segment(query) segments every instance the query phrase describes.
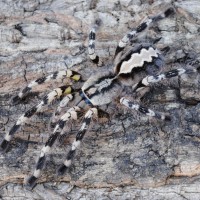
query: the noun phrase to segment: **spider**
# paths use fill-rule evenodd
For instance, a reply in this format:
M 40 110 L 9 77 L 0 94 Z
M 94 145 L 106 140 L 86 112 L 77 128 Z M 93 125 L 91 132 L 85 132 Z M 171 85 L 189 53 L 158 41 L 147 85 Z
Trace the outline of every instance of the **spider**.
M 138 93 L 142 96 L 148 91 L 148 87 L 160 81 L 184 74 L 189 74 L 195 72 L 195 69 L 187 69 L 181 68 L 161 73 L 161 71 L 164 65 L 164 57 L 158 49 L 152 44 L 141 44 L 133 47 L 130 44 L 134 38 L 137 38 L 140 33 L 145 31 L 151 24 L 165 18 L 174 13 L 174 9 L 170 7 L 160 14 L 148 17 L 135 28 L 125 35 L 119 42 L 115 52 L 113 64 L 114 64 L 114 71 L 112 72 L 106 71 L 92 75 L 85 81 L 80 89 L 75 89 L 70 85 L 64 85 L 55 89 L 44 97 L 42 101 L 25 112 L 16 122 L 10 130 L 5 136 L 0 146 L 3 151 L 7 151 L 12 138 L 14 135 L 23 124 L 36 113 L 42 112 L 44 108 L 56 99 L 61 100 L 54 115 L 55 119 L 55 126 L 53 132 L 49 137 L 41 151 L 33 173 L 26 181 L 26 185 L 32 188 L 36 185 L 37 180 L 40 176 L 41 172 L 44 167 L 47 154 L 51 149 L 57 139 L 64 134 L 64 129 L 69 121 L 80 119 L 80 113 L 86 112 L 85 113 L 82 124 L 68 153 L 64 162 L 59 167 L 57 171 L 58 175 L 63 175 L 71 165 L 77 149 L 80 145 L 88 129 L 93 118 L 109 118 L 109 114 L 98 107 L 109 104 L 115 100 L 125 107 L 135 110 L 145 115 L 156 118 L 160 120 L 170 120 L 170 116 L 166 114 L 154 111 L 131 100 L 123 96 L 119 97 L 125 87 L 132 87 L 134 93 Z M 34 87 L 53 80 L 57 80 L 58 81 L 67 78 L 76 81 L 81 81 L 81 74 L 75 71 L 69 70 L 64 71 L 58 71 L 50 75 L 34 80 L 25 87 L 13 100 L 15 102 L 22 100 L 27 94 L 31 92 Z M 89 57 L 92 61 L 94 63 L 100 66 L 103 65 L 99 57 L 95 52 L 95 43 L 96 31 L 100 24 L 100 20 L 96 20 L 92 28 L 89 33 L 89 42 L 88 49 Z M 74 106 L 69 109 L 65 113 L 61 115 L 62 111 L 71 100 Z

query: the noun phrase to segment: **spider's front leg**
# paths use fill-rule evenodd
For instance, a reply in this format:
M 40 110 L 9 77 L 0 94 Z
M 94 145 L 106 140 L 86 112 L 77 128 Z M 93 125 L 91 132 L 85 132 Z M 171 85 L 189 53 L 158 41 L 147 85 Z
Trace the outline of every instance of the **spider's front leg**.
M 55 80 L 56 81 L 63 81 L 63 79 L 65 79 L 69 78 L 73 80 L 78 81 L 81 79 L 81 75 L 77 72 L 71 70 L 68 70 L 64 71 L 58 71 L 53 73 L 53 74 L 46 76 L 44 76 L 35 80 L 31 81 L 18 95 L 13 98 L 13 103 L 16 103 L 22 99 L 29 93 L 31 92 L 34 87 L 48 82 L 51 81 Z
M 26 180 L 26 185 L 32 189 L 35 185 L 37 180 L 41 174 L 41 171 L 44 167 L 46 159 L 46 155 L 51 149 L 51 148 L 57 139 L 62 133 L 62 131 L 66 123 L 70 120 L 77 120 L 78 116 L 78 112 L 82 109 L 80 107 L 76 106 L 74 107 L 69 109 L 60 119 L 53 132 L 49 137 L 45 145 L 42 149 L 34 171 L 32 175 Z M 81 140 L 83 139 L 84 135 L 89 127 L 93 115 L 97 116 L 97 109 L 95 108 L 90 108 L 85 115 L 82 126 L 81 127 L 77 135 L 75 140 L 72 145 L 72 147 L 67 156 L 67 160 L 64 163 L 64 164 L 59 167 L 58 172 L 59 175 L 63 174 L 66 170 L 71 164 L 71 161 L 75 154 L 75 150 L 77 149 L 80 144 Z
M 80 109 L 78 106 L 73 106 L 75 107 L 70 108 L 60 119 L 55 128 L 53 132 L 49 137 L 47 141 L 41 151 L 40 155 L 36 164 L 35 171 L 34 169 L 33 175 L 30 176 L 26 181 L 26 185 L 31 188 L 33 188 L 35 185 L 37 180 L 40 176 L 41 172 L 44 167 L 46 159 L 46 155 L 51 149 L 51 148 L 57 139 L 62 133 L 62 131 L 67 121 L 68 122 L 70 120 L 77 120 L 78 116 L 78 111 L 79 113 Z
M 59 118 L 62 113 L 64 108 L 66 108 L 69 102 L 69 101 L 73 100 L 73 99 L 75 95 L 73 94 L 68 94 L 60 101 L 58 106 L 54 112 L 51 118 L 51 123 L 50 121 L 51 127 L 53 126 L 54 128 L 54 125 L 58 122 Z
M 7 132 L 0 146 L 3 151 L 6 151 L 8 148 L 11 140 L 13 136 L 22 125 L 26 122 L 36 113 L 42 112 L 45 107 L 47 106 L 56 99 L 58 99 L 64 95 L 68 95 L 68 97 L 72 99 L 73 97 L 71 93 L 72 93 L 73 89 L 71 86 L 66 85 L 55 89 L 44 97 L 42 101 L 37 105 L 34 106 L 27 111 L 22 115 L 21 116 L 13 126 L 8 133 Z
M 57 171 L 58 176 L 59 175 L 63 175 L 67 169 L 71 166 L 72 161 L 75 155 L 76 150 L 80 145 L 83 138 L 90 125 L 91 121 L 92 118 L 95 117 L 97 118 L 98 116 L 98 109 L 93 107 L 88 110 L 85 115 L 84 118 L 82 125 L 78 132 L 76 136 L 76 138 L 72 144 L 71 149 L 68 153 L 65 161 L 59 167 Z

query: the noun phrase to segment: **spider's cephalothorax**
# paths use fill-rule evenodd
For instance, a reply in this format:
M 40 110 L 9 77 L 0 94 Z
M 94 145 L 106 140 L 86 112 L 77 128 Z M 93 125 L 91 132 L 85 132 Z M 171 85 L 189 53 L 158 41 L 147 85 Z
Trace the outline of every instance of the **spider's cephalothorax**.
M 120 94 L 122 89 L 124 85 L 132 86 L 138 82 L 141 77 L 141 74 L 145 74 L 145 70 L 154 71 L 154 68 L 156 71 L 160 70 L 164 62 L 163 58 L 160 53 L 156 48 L 151 45 L 140 45 L 139 47 L 133 48 L 123 55 L 119 60 L 116 65 L 113 73 L 109 72 L 92 76 L 86 81 L 81 89 L 83 94 L 90 103 L 94 106 L 102 105 L 110 103 L 116 95 L 116 94 Z
M 169 116 L 162 113 L 156 112 L 143 106 L 133 102 L 124 97 L 119 97 L 125 86 L 130 86 L 133 88 L 133 92 L 144 91 L 151 85 L 160 81 L 166 79 L 184 74 L 195 72 L 195 69 L 185 69 L 181 68 L 162 73 L 160 72 L 164 65 L 164 61 L 163 57 L 158 49 L 152 45 L 146 44 L 141 44 L 134 47 L 128 46 L 132 39 L 145 30 L 154 22 L 166 17 L 173 13 L 173 9 L 169 8 L 164 13 L 145 19 L 140 25 L 124 36 L 117 46 L 113 61 L 114 65 L 114 70 L 111 72 L 108 71 L 99 73 L 90 77 L 78 91 L 73 89 L 71 85 L 65 85 L 55 89 L 44 97 L 42 101 L 24 113 L 17 121 L 5 136 L 1 144 L 1 148 L 5 151 L 7 150 L 13 136 L 22 125 L 32 116 L 36 113 L 40 112 L 55 99 L 61 99 L 60 103 L 53 117 L 62 116 L 56 120 L 55 119 L 56 124 L 52 134 L 49 137 L 42 149 L 33 174 L 27 179 L 26 184 L 33 187 L 38 179 L 45 164 L 46 156 L 58 137 L 62 136 L 64 127 L 66 126 L 68 121 L 78 119 L 80 113 L 87 109 L 82 125 L 78 132 L 69 152 L 68 153 L 65 160 L 58 169 L 57 174 L 62 175 L 71 164 L 73 158 L 76 150 L 79 146 L 88 128 L 93 117 L 100 118 L 109 115 L 98 107 L 111 103 L 116 100 L 128 108 L 136 110 L 143 114 L 163 120 L 170 120 Z M 61 80 L 67 78 L 77 81 L 81 80 L 81 75 L 74 71 L 68 70 L 66 71 L 58 71 L 49 76 L 43 77 L 33 81 L 20 92 L 13 100 L 15 102 L 25 97 L 31 91 L 34 86 L 42 84 L 52 80 Z M 88 50 L 90 59 L 97 65 L 101 65 L 102 63 L 95 51 L 95 32 L 99 23 L 98 19 L 97 22 L 91 30 L 89 34 L 89 43 Z M 73 107 L 63 114 L 61 114 L 64 109 L 71 100 L 74 100 Z

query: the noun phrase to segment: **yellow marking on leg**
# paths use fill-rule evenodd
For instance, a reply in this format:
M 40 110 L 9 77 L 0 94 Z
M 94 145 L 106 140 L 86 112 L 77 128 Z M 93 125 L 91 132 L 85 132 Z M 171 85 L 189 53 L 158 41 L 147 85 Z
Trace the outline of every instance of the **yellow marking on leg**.
M 69 78 L 74 79 L 72 80 L 79 81 L 81 77 L 81 76 L 78 72 L 70 70 L 67 70 L 66 73 L 66 77 Z
M 71 94 L 72 90 L 72 88 L 70 86 L 66 88 L 64 92 L 65 96 L 67 94 Z
M 76 74 L 70 78 L 74 79 L 72 80 L 79 81 L 81 77 L 81 75 L 77 74 Z

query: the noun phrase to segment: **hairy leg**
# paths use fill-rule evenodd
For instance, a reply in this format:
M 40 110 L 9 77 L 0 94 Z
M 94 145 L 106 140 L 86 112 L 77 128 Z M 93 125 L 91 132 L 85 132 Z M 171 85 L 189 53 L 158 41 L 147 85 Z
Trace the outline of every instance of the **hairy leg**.
M 103 65 L 102 64 L 102 62 L 100 60 L 98 55 L 96 54 L 95 49 L 96 32 L 96 31 L 100 25 L 101 23 L 101 22 L 98 18 L 95 22 L 95 23 L 91 29 L 89 35 L 89 42 L 88 49 L 89 57 L 93 62 L 99 66 Z
M 72 144 L 71 149 L 68 153 L 65 161 L 59 167 L 57 171 L 58 175 L 63 175 L 67 169 L 67 168 L 71 166 L 72 160 L 74 158 L 76 150 L 79 147 L 84 136 L 89 127 L 91 120 L 94 116 L 97 117 L 98 113 L 98 112 L 97 108 L 90 108 L 85 115 L 84 118 L 82 125 L 78 132 L 76 136 L 76 138 Z
M 46 159 L 46 155 L 51 149 L 51 148 L 59 136 L 67 121 L 72 120 L 77 120 L 78 116 L 77 112 L 80 111 L 80 108 L 76 106 L 72 108 L 71 108 L 63 115 L 58 123 L 55 128 L 53 132 L 49 137 L 47 141 L 41 151 L 40 155 L 36 164 L 35 171 L 34 169 L 33 175 L 32 175 L 27 179 L 26 184 L 28 186 L 32 189 L 35 185 L 38 178 L 40 177 L 42 169 L 44 168 L 45 163 Z
M 53 124 L 57 123 L 59 119 L 61 114 L 62 114 L 64 108 L 68 106 L 66 105 L 70 102 L 68 101 L 72 101 L 74 97 L 74 96 L 73 94 L 69 94 L 65 96 L 60 102 L 58 106 L 53 114 L 51 121 L 52 125 Z
M 0 146 L 2 150 L 6 151 L 8 148 L 11 140 L 13 136 L 22 125 L 36 113 L 41 112 L 42 112 L 45 107 L 50 104 L 53 100 L 58 99 L 62 96 L 66 94 L 68 94 L 72 92 L 72 87 L 67 85 L 55 89 L 44 97 L 42 101 L 37 105 L 34 106 L 27 111 L 22 115 L 21 116 L 6 135 L 5 136 Z
M 162 73 L 158 75 L 152 76 L 148 76 L 144 78 L 140 81 L 139 81 L 137 85 L 135 85 L 134 90 L 135 91 L 137 92 L 144 88 L 153 84 L 161 81 L 167 79 L 174 77 L 179 76 L 183 74 L 188 74 L 195 73 L 196 71 L 196 69 L 191 69 L 177 68 L 179 69 L 174 69 L 167 72 Z
M 30 82 L 18 95 L 13 98 L 13 103 L 15 103 L 17 102 L 27 95 L 34 87 L 53 80 L 60 81 L 62 81 L 64 79 L 69 78 L 73 80 L 78 81 L 81 79 L 81 75 L 77 72 L 71 70 L 68 70 L 64 71 L 58 71 L 53 73 L 53 74 L 39 78 Z
M 123 37 L 120 41 L 116 49 L 115 53 L 115 57 L 128 45 L 133 38 L 133 37 L 137 37 L 141 32 L 146 30 L 151 24 L 155 22 L 165 18 L 172 14 L 174 11 L 174 9 L 172 8 L 168 8 L 165 12 L 158 15 L 149 17 L 142 22 L 139 26 L 132 30 Z
M 148 90 L 147 87 L 148 89 L 150 85 L 161 81 L 167 79 L 174 77 L 179 76 L 183 74 L 188 74 L 195 73 L 196 71 L 196 69 L 186 69 L 180 68 L 178 69 L 174 69 L 167 72 L 161 73 L 160 75 L 152 76 L 148 76 L 142 79 L 139 83 L 134 86 L 134 91 L 141 93 L 142 93 L 143 96 Z M 155 112 L 145 107 L 131 101 L 123 97 L 120 99 L 120 103 L 126 106 L 127 107 L 138 111 L 149 116 L 157 118 L 163 120 L 167 120 L 171 119 L 166 115 L 161 113 Z
M 123 96 L 120 100 L 120 103 L 131 109 L 133 109 L 140 112 L 141 113 L 146 115 L 150 117 L 154 117 L 160 120 L 166 120 L 166 121 L 170 120 L 170 116 L 167 115 L 159 112 L 154 111 L 144 106 L 138 104 L 129 100 L 124 97 Z

